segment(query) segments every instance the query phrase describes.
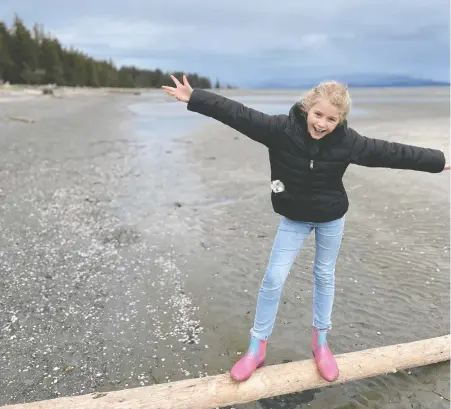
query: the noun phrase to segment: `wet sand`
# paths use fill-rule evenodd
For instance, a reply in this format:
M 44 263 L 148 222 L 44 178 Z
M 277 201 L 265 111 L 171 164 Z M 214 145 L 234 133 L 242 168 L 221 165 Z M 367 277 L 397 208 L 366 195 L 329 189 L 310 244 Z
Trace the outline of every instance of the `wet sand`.
M 36 97 L 18 101 L 12 98 L 1 104 L 0 170 L 3 182 L 0 193 L 2 241 L 0 279 L 0 404 L 20 403 L 62 396 L 100 392 L 226 372 L 246 349 L 258 291 L 280 217 L 271 210 L 267 153 L 263 147 L 225 126 L 186 111 L 184 104 L 169 102 L 157 91 L 147 96 L 107 95 L 75 96 L 68 98 Z M 337 289 L 330 343 L 336 353 L 340 353 L 449 334 L 449 173 L 437 175 L 407 171 L 350 167 L 344 180 L 351 203 L 343 245 L 337 268 Z M 449 406 L 438 394 L 449 397 L 449 363 L 445 363 L 347 384 L 244 405 L 237 408 L 444 408 Z M 449 90 L 377 90 L 355 90 L 356 114 L 350 125 L 367 136 L 449 150 Z M 268 347 L 268 365 L 291 360 L 310 359 L 313 235 L 305 244 L 286 283 L 276 325 Z M 242 98 L 260 109 L 287 111 L 297 93 L 265 93 L 231 90 L 223 93 Z M 8 120 L 8 114 L 36 118 L 32 124 Z

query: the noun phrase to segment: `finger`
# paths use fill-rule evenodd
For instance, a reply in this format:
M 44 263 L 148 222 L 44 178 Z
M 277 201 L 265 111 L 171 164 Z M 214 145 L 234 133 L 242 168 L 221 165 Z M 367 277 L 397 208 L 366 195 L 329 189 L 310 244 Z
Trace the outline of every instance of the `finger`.
M 450 170 L 450 165 L 445 165 L 444 170 Z
M 176 91 L 176 88 L 167 86 L 162 85 L 164 86 L 161 86 L 161 88 L 165 90 L 169 90 Z
M 171 78 L 177 86 L 178 88 L 178 86 L 182 86 L 182 85 L 175 76 L 171 74 L 170 76 Z
M 164 91 L 169 95 L 175 96 L 173 95 L 175 95 L 177 90 L 174 88 L 166 87 L 168 88 L 164 88 Z
M 183 78 L 183 82 L 185 86 L 189 86 L 188 79 L 187 81 L 187 77 L 184 73 Z
M 174 90 L 168 89 L 164 89 L 165 93 L 171 96 L 175 96 L 175 94 L 176 94 Z

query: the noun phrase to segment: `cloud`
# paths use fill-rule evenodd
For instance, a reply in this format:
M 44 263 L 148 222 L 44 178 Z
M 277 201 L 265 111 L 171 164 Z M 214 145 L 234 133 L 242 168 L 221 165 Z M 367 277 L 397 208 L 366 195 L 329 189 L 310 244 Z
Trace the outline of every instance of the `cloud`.
M 126 51 L 135 54 L 140 51 L 155 50 L 163 50 L 168 49 L 167 37 L 175 34 L 182 36 L 187 34 L 187 27 L 178 27 L 175 32 L 173 25 L 162 23 L 150 22 L 143 20 L 132 21 L 124 19 L 86 16 L 78 19 L 71 25 L 58 28 L 52 31 L 62 43 L 76 45 L 80 45 L 85 48 L 96 47 L 104 47 L 121 52 Z

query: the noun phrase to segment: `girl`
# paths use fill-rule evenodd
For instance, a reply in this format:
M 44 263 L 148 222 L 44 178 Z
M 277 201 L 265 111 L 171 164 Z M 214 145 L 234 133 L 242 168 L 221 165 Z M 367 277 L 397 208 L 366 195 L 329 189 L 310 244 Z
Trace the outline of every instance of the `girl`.
M 349 164 L 397 169 L 406 169 L 434 173 L 449 169 L 442 151 L 412 146 L 364 137 L 348 126 L 346 118 L 350 110 L 351 100 L 347 87 L 337 82 L 324 82 L 309 91 L 301 101 L 293 105 L 287 115 L 267 115 L 228 98 L 200 89 L 192 89 L 184 75 L 183 84 L 171 75 L 176 87 L 162 86 L 166 93 L 187 104 L 187 109 L 218 120 L 254 140 L 263 144 L 268 148 L 271 168 L 271 199 L 274 211 L 282 216 L 273 245 L 266 271 L 259 291 L 256 312 L 247 352 L 231 369 L 231 377 L 237 381 L 245 381 L 264 363 L 267 341 L 272 332 L 284 284 L 294 261 L 308 235 L 315 229 L 316 252 L 313 270 L 314 278 L 312 351 L 320 375 L 330 383 L 339 377 L 339 369 L 325 337 L 330 329 L 335 287 L 335 267 L 341 244 L 348 205 L 348 198 L 341 180 Z

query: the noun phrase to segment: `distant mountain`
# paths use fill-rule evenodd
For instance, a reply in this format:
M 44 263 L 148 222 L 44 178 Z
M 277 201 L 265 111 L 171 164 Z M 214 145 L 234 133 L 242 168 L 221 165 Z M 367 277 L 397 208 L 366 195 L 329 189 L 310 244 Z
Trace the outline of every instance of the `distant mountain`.
M 405 87 L 428 86 L 450 86 L 450 82 L 410 77 L 411 76 L 395 75 L 363 74 L 350 74 L 348 75 L 338 75 L 321 78 L 315 78 L 299 80 L 294 80 L 289 78 L 285 79 L 282 78 L 264 81 L 251 86 L 252 88 L 267 89 L 299 89 L 311 87 L 316 85 L 321 81 L 327 79 L 333 79 L 347 84 L 351 87 Z

